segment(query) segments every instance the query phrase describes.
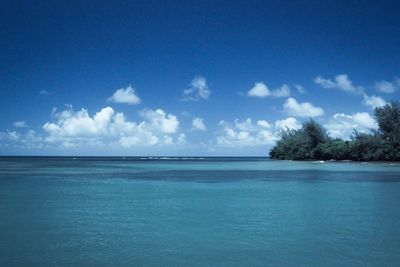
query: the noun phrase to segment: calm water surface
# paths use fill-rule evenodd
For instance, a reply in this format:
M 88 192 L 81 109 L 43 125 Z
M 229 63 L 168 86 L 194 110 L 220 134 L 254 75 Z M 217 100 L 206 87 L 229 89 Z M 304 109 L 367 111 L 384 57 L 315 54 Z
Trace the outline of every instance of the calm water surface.
M 400 266 L 400 164 L 383 163 L 311 162 L 272 161 L 258 158 L 24 158 L 0 158 L 0 266 Z

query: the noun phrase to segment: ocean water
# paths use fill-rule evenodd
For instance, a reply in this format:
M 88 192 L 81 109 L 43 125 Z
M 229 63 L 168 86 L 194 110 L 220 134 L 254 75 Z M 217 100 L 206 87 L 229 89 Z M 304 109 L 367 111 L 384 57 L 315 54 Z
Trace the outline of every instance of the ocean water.
M 276 161 L 259 158 L 4 158 L 0 159 L 0 266 L 400 266 L 400 163 L 310 162 Z

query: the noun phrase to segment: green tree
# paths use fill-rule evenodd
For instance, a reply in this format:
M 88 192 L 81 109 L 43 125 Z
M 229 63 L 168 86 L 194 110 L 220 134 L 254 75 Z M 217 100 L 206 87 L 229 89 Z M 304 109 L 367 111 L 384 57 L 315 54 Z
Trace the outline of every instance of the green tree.
M 370 161 L 385 160 L 385 154 L 384 154 L 382 138 L 376 133 L 372 134 L 361 133 L 356 131 L 355 130 L 352 137 L 352 141 L 350 144 L 350 158 L 348 159 L 363 161 Z
M 393 102 L 382 107 L 375 108 L 375 116 L 378 122 L 379 126 L 379 133 L 383 141 L 383 148 L 385 155 L 385 160 L 400 160 L 400 106 L 399 102 Z
M 384 106 L 375 109 L 375 116 L 378 122 L 379 130 L 370 132 L 370 134 L 354 131 L 350 141 L 344 141 L 340 139 L 333 139 L 329 137 L 326 131 L 322 126 L 311 119 L 303 124 L 301 129 L 295 130 L 291 130 L 287 129 L 280 132 L 280 139 L 270 152 L 270 157 L 277 159 L 285 159 L 300 160 L 317 159 L 330 160 L 328 159 L 343 160 L 374 161 L 381 160 L 400 161 L 400 106 L 399 102 L 393 102 Z
M 288 129 L 279 131 L 280 140 L 277 143 L 275 147 L 270 151 L 270 157 L 277 159 L 286 159 L 297 160 L 304 159 L 308 156 L 304 148 L 306 145 L 303 135 L 303 131 L 299 130 Z
M 279 134 L 280 138 L 276 145 L 270 152 L 270 157 L 277 159 L 283 159 L 300 160 L 311 159 L 313 154 L 313 150 L 317 147 L 318 144 L 327 142 L 329 138 L 324 128 L 313 120 L 311 119 L 303 124 L 302 128 L 298 130 L 289 129 L 281 130 Z
M 312 119 L 303 124 L 303 134 L 306 141 L 310 150 L 314 149 L 318 144 L 327 142 L 329 139 L 325 129 L 319 124 Z
M 324 143 L 319 143 L 315 149 L 314 148 L 312 157 L 315 159 L 329 160 L 333 159 L 338 160 L 346 160 L 350 159 L 351 151 L 350 142 L 348 141 L 344 141 L 340 139 L 334 139 Z

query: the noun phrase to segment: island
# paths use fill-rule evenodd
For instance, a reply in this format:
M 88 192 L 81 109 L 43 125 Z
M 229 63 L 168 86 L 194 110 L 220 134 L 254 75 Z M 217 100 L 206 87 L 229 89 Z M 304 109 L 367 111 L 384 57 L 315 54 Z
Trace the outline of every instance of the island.
M 396 101 L 374 109 L 374 114 L 380 129 L 370 131 L 370 133 L 364 133 L 354 130 L 350 140 L 345 140 L 330 137 L 325 128 L 312 119 L 304 123 L 300 129 L 282 129 L 279 134 L 280 138 L 276 145 L 271 149 L 269 154 L 271 159 L 292 160 L 342 160 L 365 161 L 400 161 L 400 103 Z

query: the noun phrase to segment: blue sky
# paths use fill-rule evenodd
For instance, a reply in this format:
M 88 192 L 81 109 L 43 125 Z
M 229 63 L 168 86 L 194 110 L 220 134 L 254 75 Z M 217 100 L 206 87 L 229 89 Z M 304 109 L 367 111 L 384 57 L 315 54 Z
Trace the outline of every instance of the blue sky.
M 377 128 L 372 109 L 400 97 L 400 28 L 399 5 L 394 1 L 322 1 L 287 2 L 279 1 L 189 1 L 116 1 L 112 3 L 95 3 L 91 1 L 71 1 L 67 3 L 3 1 L 1 7 L 0 64 L 1 68 L 0 83 L 0 155 L 201 155 L 265 156 L 276 140 L 279 128 L 296 128 L 305 120 L 311 117 L 324 125 L 332 136 L 348 138 L 353 129 L 366 132 Z

